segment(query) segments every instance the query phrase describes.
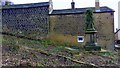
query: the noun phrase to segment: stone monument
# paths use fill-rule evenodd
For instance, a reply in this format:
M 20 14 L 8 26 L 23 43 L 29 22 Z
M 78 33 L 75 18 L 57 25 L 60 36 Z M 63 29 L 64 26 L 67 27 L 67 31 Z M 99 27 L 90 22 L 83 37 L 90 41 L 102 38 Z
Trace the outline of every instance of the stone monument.
M 91 50 L 100 51 L 101 49 L 101 47 L 97 45 L 96 36 L 97 30 L 95 29 L 93 15 L 93 11 L 91 9 L 87 9 L 85 15 L 86 15 L 85 22 L 86 20 L 85 25 L 85 34 L 89 36 L 89 41 L 86 42 L 85 50 L 86 49 L 87 50 Z

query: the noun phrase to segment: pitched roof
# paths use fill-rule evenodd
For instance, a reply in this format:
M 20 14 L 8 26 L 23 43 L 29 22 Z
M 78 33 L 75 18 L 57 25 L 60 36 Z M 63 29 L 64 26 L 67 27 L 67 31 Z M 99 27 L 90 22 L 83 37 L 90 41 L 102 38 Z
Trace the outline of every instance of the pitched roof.
M 49 15 L 54 15 L 67 14 L 74 14 L 83 13 L 87 10 L 85 9 L 92 8 L 90 9 L 95 10 L 95 8 L 96 7 L 90 7 L 86 8 L 81 8 L 69 9 L 56 10 L 52 10 L 54 11 Z M 100 7 L 100 11 L 98 12 L 114 12 L 114 10 L 108 7 L 104 6 L 105 7 Z M 93 11 L 95 12 L 97 11 Z
M 49 6 L 49 2 L 42 2 L 38 3 L 35 3 L 23 4 L 12 5 L 6 6 L 7 5 L 3 6 L 2 5 L 2 9 L 17 8 L 27 8 L 36 7 Z

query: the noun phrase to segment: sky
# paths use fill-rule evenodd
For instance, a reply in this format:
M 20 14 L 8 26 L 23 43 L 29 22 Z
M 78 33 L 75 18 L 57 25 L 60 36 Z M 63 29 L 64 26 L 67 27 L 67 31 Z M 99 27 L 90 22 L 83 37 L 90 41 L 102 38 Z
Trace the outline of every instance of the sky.
M 118 29 L 118 3 L 120 0 L 99 0 L 100 2 L 100 6 L 107 6 L 115 10 L 114 16 L 114 20 L 115 26 L 114 24 L 115 27 L 115 31 L 117 27 Z M 53 8 L 56 9 L 64 9 L 71 8 L 71 1 L 73 0 L 52 0 L 53 2 Z M 75 7 L 78 8 L 90 7 L 94 7 L 95 5 L 95 0 L 74 0 L 75 4 Z M 19 4 L 32 3 L 45 2 L 50 0 L 9 0 L 11 1 L 15 4 Z

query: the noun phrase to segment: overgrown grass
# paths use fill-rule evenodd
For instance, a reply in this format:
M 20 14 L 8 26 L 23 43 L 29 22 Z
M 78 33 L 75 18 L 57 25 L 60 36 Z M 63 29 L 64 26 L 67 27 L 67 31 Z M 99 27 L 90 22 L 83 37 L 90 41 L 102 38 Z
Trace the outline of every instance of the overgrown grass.
M 31 40 L 20 38 L 16 38 L 18 37 L 4 35 L 3 37 L 3 41 L 1 42 L 3 42 L 3 46 L 7 46 L 5 45 L 9 46 L 9 50 L 13 52 L 14 51 L 15 52 L 16 51 L 17 52 L 20 48 L 20 46 L 26 46 L 31 48 L 38 49 L 49 50 L 50 53 L 53 53 L 62 52 L 62 49 L 63 51 L 66 46 L 70 46 L 72 44 L 65 42 L 55 41 L 47 38 L 40 40 Z M 49 49 L 49 47 L 54 47 L 51 49 Z
M 44 45 L 45 46 L 50 45 L 63 46 L 70 46 L 74 45 L 72 46 L 78 45 L 77 41 L 76 37 L 77 39 L 77 36 L 65 35 L 67 36 L 62 35 L 52 34 L 50 34 L 48 38 L 45 38 L 41 40 L 30 40 L 22 38 L 18 38 L 14 36 L 3 35 L 3 38 L 0 39 L 2 39 L 2 43 L 6 45 L 28 45 L 26 46 L 31 45 Z
M 66 35 L 58 34 L 49 34 L 48 39 L 59 42 L 66 43 L 72 45 L 78 45 L 77 38 L 77 36 Z
M 53 38 L 54 39 L 48 38 L 47 38 L 40 40 L 31 40 L 20 38 L 16 38 L 18 37 L 4 35 L 3 40 L 2 38 L 3 42 L 4 45 L 2 46 L 6 45 L 9 45 L 11 51 L 14 52 L 19 51 L 21 50 L 18 50 L 20 46 L 28 46 L 32 48 L 34 50 L 32 51 L 43 52 L 41 51 L 49 52 L 46 54 L 54 53 L 55 54 L 59 54 L 59 52 L 62 52 L 62 56 L 63 55 L 67 56 L 65 55 L 66 53 L 68 57 L 70 53 L 74 54 L 69 56 L 72 57 L 70 56 L 75 56 L 75 59 L 80 58 L 80 56 L 89 56 L 90 54 L 93 55 L 100 55 L 100 56 L 104 54 L 99 53 L 95 53 L 95 54 L 84 51 L 84 49 L 82 49 L 79 51 L 80 50 L 76 51 L 66 51 L 68 52 L 63 54 L 63 52 L 67 52 L 65 51 L 64 50 L 66 46 L 70 47 L 72 44 L 68 42 L 61 42 L 64 40 L 60 39 L 61 40 L 60 42 L 58 38 L 58 40 L 56 40 Z M 47 62 L 49 60 L 46 59 L 42 59 L 44 58 L 34 54 L 31 54 L 32 56 L 40 60 L 43 60 Z M 43 64 L 39 63 L 38 62 L 38 66 L 43 66 Z M 109 53 L 110 55 L 111 56 L 116 54 L 112 52 L 114 54 Z M 52 47 L 53 45 L 53 48 L 51 49 L 48 47 Z M 48 51 L 44 50 L 46 49 L 50 50 Z M 27 55 L 23 55 L 26 57 L 27 57 Z M 76 47 L 72 47 L 70 48 L 74 48 Z M 54 64 L 57 62 L 53 62 Z M 30 64 L 28 63 L 28 65 L 32 65 Z M 67 53 L 70 52 L 69 54 Z M 118 54 L 117 52 L 116 55 Z

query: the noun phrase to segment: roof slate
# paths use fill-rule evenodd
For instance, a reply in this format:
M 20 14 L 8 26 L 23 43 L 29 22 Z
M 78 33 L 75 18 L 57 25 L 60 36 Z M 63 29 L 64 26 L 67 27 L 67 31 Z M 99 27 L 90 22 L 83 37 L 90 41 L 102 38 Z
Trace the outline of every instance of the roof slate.
M 27 8 L 36 7 L 49 6 L 49 2 L 41 2 L 39 3 L 35 3 L 23 4 L 12 5 L 6 6 L 2 6 L 2 9 L 6 9 L 17 8 Z
M 53 10 L 53 12 L 49 15 L 56 15 L 60 14 L 58 15 L 65 14 L 74 14 L 83 13 L 89 8 L 91 8 L 94 12 L 94 13 L 107 12 L 114 12 L 114 10 L 108 7 L 104 6 L 105 7 L 100 7 L 100 11 L 98 12 L 95 11 L 95 7 L 82 8 L 69 9 L 64 9 L 60 10 L 62 9 L 58 10 Z

